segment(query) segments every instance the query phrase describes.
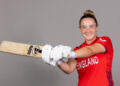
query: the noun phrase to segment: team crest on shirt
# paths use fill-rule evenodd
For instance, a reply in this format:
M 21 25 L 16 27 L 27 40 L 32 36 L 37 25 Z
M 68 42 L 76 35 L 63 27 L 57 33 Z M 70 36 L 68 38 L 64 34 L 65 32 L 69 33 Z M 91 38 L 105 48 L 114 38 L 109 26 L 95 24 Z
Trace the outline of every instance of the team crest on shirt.
M 93 56 L 95 57 L 88 58 L 77 63 L 77 70 L 81 70 L 80 69 L 88 67 L 92 65 L 100 63 L 99 62 L 99 60 L 97 56 Z

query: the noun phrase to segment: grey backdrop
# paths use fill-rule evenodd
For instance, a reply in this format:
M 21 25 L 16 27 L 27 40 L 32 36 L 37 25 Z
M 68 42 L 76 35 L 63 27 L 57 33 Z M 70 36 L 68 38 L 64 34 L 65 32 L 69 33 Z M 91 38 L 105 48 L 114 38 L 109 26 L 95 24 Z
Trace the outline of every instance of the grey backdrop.
M 120 53 L 120 21 L 119 23 L 120 17 L 120 10 L 119 12 L 120 4 L 119 6 L 120 1 L 118 0 L 0 0 L 0 41 L 5 40 L 25 43 L 38 44 L 42 45 L 46 44 L 50 44 L 53 46 L 60 44 L 62 44 L 70 46 L 73 48 L 78 45 L 82 43 L 84 39 L 82 37 L 80 32 L 78 28 L 79 24 L 79 19 L 82 15 L 83 11 L 87 10 L 85 9 L 90 9 L 94 11 L 98 20 L 99 24 L 99 29 L 98 34 L 102 35 L 106 35 L 110 37 L 112 40 L 114 48 L 113 71 L 113 77 L 115 84 L 115 86 L 120 86 Z M 68 75 L 64 73 L 57 67 L 53 67 L 46 64 L 40 59 L 29 58 L 24 56 L 20 56 L 11 54 L 3 53 L 0 52 L 0 86 L 77 86 L 77 73 L 76 71 L 71 74 Z

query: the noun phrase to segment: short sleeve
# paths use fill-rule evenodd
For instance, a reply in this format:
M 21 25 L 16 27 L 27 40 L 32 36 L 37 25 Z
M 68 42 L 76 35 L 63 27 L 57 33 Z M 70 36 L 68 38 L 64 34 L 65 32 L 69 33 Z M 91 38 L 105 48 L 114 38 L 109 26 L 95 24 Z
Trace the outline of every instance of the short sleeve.
M 107 51 L 111 51 L 112 50 L 113 51 L 112 43 L 110 38 L 105 36 L 101 37 L 99 37 L 99 39 L 95 42 L 98 43 L 99 43 L 105 47 Z

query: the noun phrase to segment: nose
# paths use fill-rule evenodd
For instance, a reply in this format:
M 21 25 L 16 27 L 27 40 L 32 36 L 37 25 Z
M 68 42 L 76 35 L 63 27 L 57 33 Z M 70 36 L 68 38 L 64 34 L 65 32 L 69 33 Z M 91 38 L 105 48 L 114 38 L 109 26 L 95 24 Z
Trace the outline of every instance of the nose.
M 90 28 L 86 28 L 86 32 L 90 32 Z

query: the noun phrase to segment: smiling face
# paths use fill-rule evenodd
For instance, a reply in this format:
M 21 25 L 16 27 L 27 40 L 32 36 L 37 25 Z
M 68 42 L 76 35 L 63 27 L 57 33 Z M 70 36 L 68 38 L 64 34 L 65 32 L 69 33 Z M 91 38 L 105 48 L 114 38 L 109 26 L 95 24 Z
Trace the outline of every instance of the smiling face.
M 84 18 L 81 20 L 80 27 L 81 32 L 87 43 L 90 43 L 96 39 L 96 33 L 98 26 L 97 27 L 96 23 L 93 18 L 91 18 L 87 17 L 89 18 Z

